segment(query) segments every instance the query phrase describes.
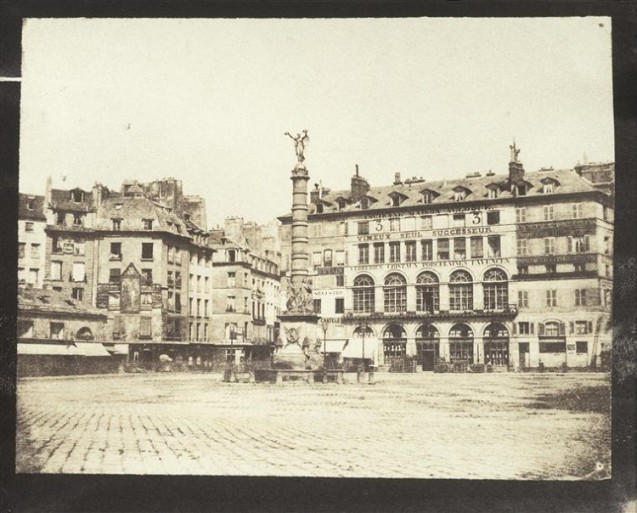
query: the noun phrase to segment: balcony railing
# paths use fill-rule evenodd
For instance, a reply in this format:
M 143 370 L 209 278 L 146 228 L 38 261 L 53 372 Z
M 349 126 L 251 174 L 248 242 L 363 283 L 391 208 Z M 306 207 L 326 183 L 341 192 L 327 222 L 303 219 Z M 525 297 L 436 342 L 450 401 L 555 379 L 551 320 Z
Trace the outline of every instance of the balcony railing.
M 344 319 L 358 319 L 362 320 L 367 319 L 404 320 L 409 320 L 426 318 L 442 319 L 462 317 L 469 317 L 478 318 L 487 317 L 491 318 L 496 317 L 515 317 L 518 313 L 517 305 L 511 304 L 501 309 L 476 309 L 460 311 L 443 310 L 414 312 L 415 311 L 397 312 L 372 312 L 366 313 L 360 312 L 346 311 L 344 315 Z

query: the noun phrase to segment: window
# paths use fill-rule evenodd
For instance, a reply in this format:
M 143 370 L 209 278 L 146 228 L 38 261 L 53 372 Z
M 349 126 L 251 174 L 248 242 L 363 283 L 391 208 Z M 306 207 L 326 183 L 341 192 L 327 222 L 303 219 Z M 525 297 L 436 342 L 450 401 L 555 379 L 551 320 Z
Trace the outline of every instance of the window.
M 341 250 L 336 250 L 335 253 L 335 260 L 336 266 L 344 266 L 345 264 L 345 251 Z
M 83 299 L 83 293 L 84 289 L 82 288 L 73 288 L 72 291 L 72 298 L 78 301 L 82 301 Z
M 453 311 L 467 311 L 473 309 L 473 281 L 471 276 L 467 271 L 459 270 L 451 274 L 449 289 L 450 299 L 450 309 Z
M 528 254 L 528 243 L 527 239 L 518 239 L 517 242 L 517 255 L 520 256 L 524 256 Z
M 71 281 L 78 282 L 85 282 L 85 263 L 81 262 L 73 262 Z
M 66 213 L 63 211 L 57 211 L 56 214 L 56 224 L 62 226 L 66 225 Z
M 554 183 L 551 181 L 544 183 L 543 186 L 542 192 L 546 194 L 549 193 L 553 193 L 554 191 Z
M 490 269 L 485 272 L 483 278 L 484 308 L 487 310 L 502 310 L 508 307 L 508 285 L 506 273 L 500 269 Z
M 576 289 L 575 292 L 575 306 L 586 306 L 586 290 L 584 289 Z
M 516 208 L 516 223 L 521 223 L 526 222 L 526 208 L 522 207 L 518 208 Z
M 384 311 L 389 313 L 406 311 L 406 280 L 401 274 L 393 273 L 388 275 L 384 283 Z
M 585 265 L 580 263 L 574 263 L 573 266 L 574 272 L 579 273 L 583 273 L 585 270 Z
M 461 227 L 465 226 L 465 214 L 453 214 L 452 222 L 452 226 L 455 227 Z
M 433 241 L 431 240 L 422 240 L 421 242 L 422 256 L 422 260 L 427 261 L 432 260 L 433 258 Z
M 432 203 L 435 198 L 438 195 L 434 193 L 435 192 L 428 190 L 426 190 L 422 192 L 422 196 L 423 202 L 424 204 L 428 204 Z
M 532 333 L 532 329 L 533 325 L 532 323 L 525 321 L 521 321 L 523 322 L 518 322 L 518 326 L 519 334 L 522 335 L 528 335 Z
M 353 289 L 353 308 L 355 313 L 369 313 L 374 312 L 375 296 L 375 285 L 373 280 L 370 276 L 364 275 L 354 278 Z
M 424 215 L 426 216 L 421 216 L 421 226 L 423 230 L 431 230 L 433 225 L 432 224 L 432 216 L 430 215 Z
M 569 249 L 569 253 L 584 253 L 590 251 L 590 236 L 581 236 L 579 237 L 568 237 Z
M 576 203 L 572 204 L 572 215 L 574 219 L 581 218 L 582 216 L 582 204 L 580 203 Z
M 363 197 L 360 201 L 361 209 L 365 210 L 369 208 L 369 200 L 367 197 Z
M 33 243 L 31 246 L 30 251 L 30 255 L 31 259 L 39 259 L 40 244 Z
M 26 222 L 25 225 L 25 231 L 30 232 L 32 232 L 34 229 L 34 223 L 32 222 Z
M 28 283 L 34 285 L 38 284 L 39 273 L 39 269 L 35 268 L 30 268 L 29 270 Z
M 427 312 L 432 313 L 439 310 L 439 281 L 436 275 L 430 272 L 424 272 L 418 275 L 416 283 L 416 309 L 420 312 Z
M 462 190 L 463 189 L 459 189 L 454 191 L 454 196 L 453 194 L 454 201 L 461 201 L 465 199 L 466 195 L 466 191 Z
M 487 195 L 488 198 L 493 199 L 498 197 L 498 188 L 497 186 L 493 186 L 488 188 Z
M 577 342 L 576 343 L 576 353 L 579 354 L 588 354 L 588 342 L 584 341 L 579 341 Z
M 319 214 L 324 212 L 324 205 L 321 203 L 317 204 L 316 205 L 316 213 L 318 213 Z
M 59 340 L 64 339 L 64 323 L 55 322 L 51 322 L 50 325 L 50 338 L 53 339 L 57 339 Z
M 122 258 L 122 244 L 119 242 L 114 242 L 110 243 L 110 259 L 113 260 L 121 260 Z
M 229 288 L 233 288 L 236 287 L 236 273 L 234 272 L 228 272 L 227 279 L 227 285 Z
M 544 243 L 545 249 L 545 254 L 550 255 L 556 254 L 555 253 L 555 238 L 553 237 L 549 237 L 544 239 L 545 245 Z
M 498 211 L 491 211 L 487 212 L 487 224 L 490 225 L 495 225 L 500 224 L 500 212 Z
M 445 238 L 440 238 L 442 239 L 438 239 L 438 245 L 437 243 L 438 249 L 438 259 L 441 260 L 448 260 L 449 258 L 449 239 Z
M 557 291 L 555 290 L 547 290 L 546 293 L 546 306 L 549 307 L 556 307 L 557 305 Z
M 51 280 L 61 280 L 62 278 L 62 262 L 58 261 L 54 261 L 52 262 L 51 263 Z
M 81 214 L 77 214 L 77 212 L 74 216 L 73 225 L 76 226 L 82 226 L 83 224 L 83 215 Z
M 227 251 L 227 257 L 229 262 L 235 262 L 236 260 L 236 251 L 232 249 Z
M 454 259 L 458 260 L 462 260 L 466 258 L 466 238 L 453 238 Z
M 119 268 L 111 268 L 109 271 L 109 282 L 112 283 L 119 283 L 120 281 L 121 269 Z
M 22 267 L 18 267 L 18 282 L 24 282 L 25 280 L 25 269 Z
M 528 275 L 529 271 L 528 265 L 519 265 L 517 268 L 519 276 L 520 275 Z
M 456 324 L 451 328 L 449 335 L 449 353 L 450 361 L 453 362 L 459 360 L 469 361 L 468 362 L 473 364 L 473 331 L 466 324 Z
M 142 243 L 142 252 L 141 256 L 142 260 L 152 260 L 153 258 L 153 243 Z
M 85 242 L 83 241 L 76 241 L 73 247 L 75 256 L 84 256 L 85 254 Z
M 544 324 L 543 328 L 540 326 L 540 335 L 547 337 L 557 337 L 562 335 L 563 330 L 559 322 L 551 321 Z
M 51 237 L 52 243 L 52 252 L 54 253 L 61 252 L 63 248 L 62 249 L 62 244 L 60 238 L 57 236 L 53 236 Z
M 367 244 L 362 244 L 358 246 L 359 253 L 358 260 L 359 265 L 360 264 L 368 264 L 369 262 L 369 245 Z
M 528 308 L 528 291 L 522 290 L 518 290 L 518 307 L 521 308 Z
M 574 333 L 577 335 L 583 335 L 588 334 L 593 331 L 592 330 L 592 322 L 586 321 L 576 321 L 574 324 Z M 589 331 L 589 327 L 591 328 Z
M 322 262 L 322 255 L 320 251 L 316 251 L 312 253 L 312 263 L 313 267 L 320 267 Z
M 344 275 L 342 274 L 338 274 L 340 275 L 336 275 L 336 286 L 339 287 L 343 287 L 344 285 Z
M 609 236 L 605 236 L 604 239 L 604 254 L 609 255 L 611 255 L 612 251 L 612 245 L 611 240 Z
M 18 338 L 32 338 L 33 336 L 34 325 L 33 321 L 25 321 L 19 320 L 17 324 L 17 332 Z
M 235 296 L 227 296 L 227 298 L 226 311 L 231 312 L 235 311 L 236 309 L 236 300 Z
M 554 209 L 553 205 L 545 205 L 543 208 L 544 221 L 550 221 L 554 219 Z
M 369 223 L 370 222 L 367 221 L 363 222 L 359 222 L 358 225 L 358 235 L 365 235 L 369 234 Z
M 516 189 L 516 193 L 518 196 L 522 196 L 526 195 L 527 189 L 526 184 L 522 183 L 517 185 L 515 191 Z
M 71 192 L 71 197 L 73 202 L 75 203 L 79 203 L 83 201 L 83 197 L 84 195 L 83 191 L 79 190 L 80 189 L 76 189 L 72 191 Z
M 546 274 L 555 274 L 556 272 L 556 264 L 546 264 L 545 266 L 545 270 Z
M 390 242 L 389 245 L 390 255 L 390 259 L 388 260 L 392 263 L 396 263 L 401 261 L 400 248 L 400 242 Z
M 475 259 L 479 258 L 483 258 L 484 254 L 483 245 L 483 237 L 471 237 L 470 241 L 471 245 L 471 258 Z
M 25 250 L 26 244 L 24 243 L 18 243 L 18 258 L 24 258 L 25 256 Z
M 344 299 L 342 298 L 336 298 L 335 301 L 335 312 L 336 314 L 340 314 L 344 313 Z
M 112 218 L 112 230 L 115 231 L 120 231 L 121 229 L 121 219 Z
M 313 307 L 314 313 L 319 314 L 321 313 L 321 299 L 314 299 L 313 302 Z
M 140 322 L 139 337 L 142 338 L 150 338 L 151 336 L 151 318 L 149 317 L 140 317 Z
M 566 346 L 565 342 L 539 342 L 539 353 L 562 353 L 566 352 Z
M 406 253 L 406 262 L 415 262 L 417 259 L 417 249 L 416 242 L 414 241 L 408 241 L 405 243 Z
M 398 218 L 394 218 L 390 219 L 390 230 L 391 232 L 395 232 L 400 231 L 400 219 Z
M 330 249 L 326 249 L 323 253 L 323 262 L 325 267 L 332 267 L 333 263 L 332 256 L 332 250 Z
M 500 238 L 499 234 L 494 236 L 487 236 L 488 248 L 488 258 L 499 258 L 501 255 Z
M 384 243 L 375 243 L 374 246 L 374 263 L 379 264 L 380 264 L 384 263 L 385 259 L 385 253 L 384 251 L 385 247 Z
M 141 270 L 141 278 L 142 276 L 141 283 L 144 285 L 151 285 L 153 282 L 153 276 L 152 269 L 150 268 L 144 268 L 142 269 Z

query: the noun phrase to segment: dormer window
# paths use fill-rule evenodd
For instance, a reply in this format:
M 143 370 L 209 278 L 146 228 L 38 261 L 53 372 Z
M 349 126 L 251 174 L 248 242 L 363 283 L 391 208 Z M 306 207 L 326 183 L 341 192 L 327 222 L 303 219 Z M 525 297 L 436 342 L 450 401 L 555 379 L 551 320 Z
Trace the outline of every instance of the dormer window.
M 494 199 L 498 197 L 499 193 L 499 188 L 496 184 L 492 184 L 487 187 L 487 197 L 491 199 Z
M 76 226 L 82 226 L 83 224 L 83 216 L 80 214 L 74 214 L 74 218 L 73 225 Z
M 361 209 L 365 210 L 369 208 L 369 202 L 368 198 L 364 197 L 360 200 Z
M 543 185 L 542 189 L 542 193 L 547 194 L 554 193 L 556 189 L 559 184 L 555 179 L 549 178 L 545 178 L 541 180 L 541 181 Z
M 35 199 L 33 198 L 28 198 L 27 203 L 27 209 L 29 210 L 33 210 L 34 208 Z
M 454 201 L 463 201 L 467 196 L 470 191 L 463 187 L 459 186 L 453 189 L 454 192 L 453 197 Z
M 517 197 L 518 196 L 525 196 L 527 191 L 527 189 L 526 184 L 518 184 L 515 189 Z
M 391 200 L 393 208 L 394 207 L 398 207 L 400 204 L 400 197 L 397 195 L 393 196 L 392 196 Z
M 75 203 L 81 203 L 84 199 L 84 193 L 85 192 L 80 189 L 75 189 L 71 191 L 71 200 Z
M 120 231 L 121 229 L 121 219 L 112 218 L 112 230 L 115 231 Z
M 431 190 L 427 189 L 426 189 L 422 191 L 421 192 L 422 196 L 422 200 L 424 204 L 429 204 L 433 202 L 438 195 L 437 193 Z
M 145 230 L 152 230 L 153 224 L 153 220 L 151 219 L 143 219 L 142 222 L 144 231 Z
M 324 208 L 323 204 L 320 203 L 316 205 L 316 213 L 319 214 L 323 213 L 324 209 Z

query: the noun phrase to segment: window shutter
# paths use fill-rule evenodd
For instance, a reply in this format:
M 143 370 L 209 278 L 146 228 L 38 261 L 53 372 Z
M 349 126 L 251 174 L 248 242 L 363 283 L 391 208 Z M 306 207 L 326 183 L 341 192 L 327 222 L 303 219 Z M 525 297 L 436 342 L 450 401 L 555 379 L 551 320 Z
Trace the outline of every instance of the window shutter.
M 533 334 L 534 334 L 534 327 L 535 323 L 532 322 L 528 324 L 530 324 L 530 333 Z
M 575 322 L 571 321 L 569 323 L 569 331 L 572 335 L 573 334 L 575 330 L 574 329 L 574 323 Z
M 569 236 L 567 237 L 568 241 L 568 249 L 569 253 L 573 253 L 573 237 L 571 236 Z
M 589 235 L 585 235 L 584 240 L 584 249 L 586 252 L 590 251 L 590 237 Z
M 592 334 L 593 332 L 593 323 L 592 321 L 588 321 L 587 326 L 587 333 Z
M 514 322 L 512 324 L 512 331 L 514 335 L 517 334 L 517 324 L 518 323 Z
M 538 332 L 539 336 L 543 336 L 544 334 L 544 324 L 540 322 L 538 324 Z
M 564 336 L 566 331 L 566 326 L 564 322 L 560 322 L 559 327 L 559 334 L 560 336 Z

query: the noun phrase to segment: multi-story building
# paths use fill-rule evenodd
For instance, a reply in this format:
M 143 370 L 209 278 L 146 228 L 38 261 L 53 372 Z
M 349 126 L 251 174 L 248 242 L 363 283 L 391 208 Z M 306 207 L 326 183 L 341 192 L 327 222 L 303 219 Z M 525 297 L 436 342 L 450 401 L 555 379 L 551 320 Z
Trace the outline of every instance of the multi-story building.
M 42 289 L 43 283 L 45 260 L 46 236 L 45 230 L 46 224 L 46 217 L 44 213 L 44 197 L 35 195 L 19 194 L 18 213 L 18 283 Z
M 180 181 L 168 179 L 145 184 L 125 182 L 117 193 L 97 184 L 90 192 L 77 188 L 69 191 L 52 189 L 48 181 L 44 208 L 47 216 L 46 235 L 47 284 L 64 295 L 108 313 L 108 324 L 112 340 L 129 345 L 131 359 L 148 364 L 156 363 L 162 353 L 193 365 L 203 365 L 212 358 L 209 343 L 210 318 L 211 288 L 190 287 L 190 274 L 195 275 L 203 284 L 211 282 L 212 254 L 205 225 L 205 204 L 201 198 L 183 195 Z
M 582 166 L 574 170 L 545 169 L 527 174 L 518 158 L 514 145 L 508 175 L 471 173 L 464 178 L 429 182 L 415 178 L 402 180 L 397 172 L 392 185 L 372 188 L 356 169 L 348 192 L 317 188 L 310 193 L 309 246 L 315 311 L 328 320 L 327 351 L 338 351 L 364 333 L 370 348 L 377 342 L 376 365 L 387 368 L 394 357 L 415 356 L 422 369 L 431 370 L 438 359 L 490 364 L 497 368 L 584 366 L 596 363 L 603 345 L 610 342 L 608 327 L 612 281 L 613 202 L 611 197 L 613 164 Z M 285 271 L 289 270 L 291 215 L 282 216 L 281 241 Z
M 278 334 L 279 325 L 277 317 L 280 312 L 280 294 L 278 237 L 278 229 L 276 225 L 263 227 L 251 222 L 245 223 L 242 218 L 233 217 L 225 219 L 224 227 L 210 230 L 211 244 L 214 250 L 213 261 L 212 287 L 214 291 L 212 306 L 213 325 L 212 330 L 213 337 L 226 351 L 226 358 L 238 362 L 242 359 L 261 358 L 268 354 Z

